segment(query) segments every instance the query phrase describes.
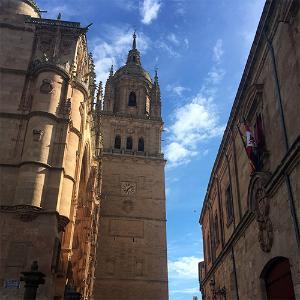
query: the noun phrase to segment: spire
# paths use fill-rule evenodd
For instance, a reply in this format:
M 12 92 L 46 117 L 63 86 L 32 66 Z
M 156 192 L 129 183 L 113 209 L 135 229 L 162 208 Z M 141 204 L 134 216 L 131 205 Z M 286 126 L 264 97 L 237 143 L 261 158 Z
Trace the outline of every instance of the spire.
M 133 37 L 133 41 L 132 48 L 134 50 L 136 50 L 136 32 L 134 31 Z
M 109 77 L 110 75 L 110 77 L 113 76 L 113 65 L 111 65 Z
M 141 65 L 140 56 L 140 54 L 138 50 L 137 51 L 136 42 L 136 33 L 134 30 L 133 36 L 132 49 L 129 51 L 127 61 L 126 65 L 127 64 Z
M 98 87 L 98 89 L 96 97 L 96 107 L 95 107 L 97 111 L 100 111 L 102 106 L 103 98 L 103 92 L 102 81 L 100 81 Z
M 156 66 L 155 71 L 154 83 L 157 85 L 158 85 L 158 69 Z

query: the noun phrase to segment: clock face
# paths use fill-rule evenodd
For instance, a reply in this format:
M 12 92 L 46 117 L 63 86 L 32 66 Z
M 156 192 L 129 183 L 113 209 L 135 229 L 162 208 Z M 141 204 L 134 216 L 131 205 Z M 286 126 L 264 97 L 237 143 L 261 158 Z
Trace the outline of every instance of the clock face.
M 121 192 L 123 195 L 127 195 L 134 194 L 136 191 L 136 187 L 135 183 L 129 182 L 122 182 L 121 185 Z

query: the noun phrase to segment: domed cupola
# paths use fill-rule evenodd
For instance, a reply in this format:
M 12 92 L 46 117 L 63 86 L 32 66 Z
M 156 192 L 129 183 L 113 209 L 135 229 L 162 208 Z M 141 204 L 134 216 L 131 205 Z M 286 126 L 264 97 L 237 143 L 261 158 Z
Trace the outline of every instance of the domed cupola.
M 32 17 L 39 18 L 41 17 L 39 8 L 38 7 L 34 0 L 0 0 L 0 14 L 3 15 L 14 15 L 18 14 L 31 16 Z
M 114 78 L 119 78 L 124 76 L 132 76 L 139 77 L 145 79 L 150 83 L 152 82 L 150 74 L 145 70 L 143 68 L 141 62 L 140 53 L 137 49 L 136 44 L 136 33 L 134 32 L 133 36 L 132 49 L 130 50 L 129 51 L 126 64 L 118 70 L 116 72 L 114 76 Z

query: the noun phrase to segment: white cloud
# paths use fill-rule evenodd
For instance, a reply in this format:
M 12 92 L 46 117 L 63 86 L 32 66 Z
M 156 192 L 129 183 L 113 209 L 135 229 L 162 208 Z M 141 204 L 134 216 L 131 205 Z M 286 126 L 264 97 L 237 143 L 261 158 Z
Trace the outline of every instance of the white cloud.
M 172 123 L 168 128 L 168 142 L 165 148 L 166 157 L 171 167 L 189 163 L 192 157 L 198 155 L 198 150 L 199 142 L 211 139 L 218 136 L 222 135 L 225 127 L 224 125 L 219 124 L 218 112 L 214 103 L 215 96 L 218 89 L 218 85 L 224 76 L 225 72 L 220 66 L 222 54 L 221 53 L 219 39 L 213 49 L 213 53 L 218 53 L 218 59 L 208 73 L 199 93 L 188 102 L 176 109 L 175 110 L 172 115 Z
M 156 42 L 156 46 L 161 49 L 168 53 L 170 56 L 175 57 L 179 57 L 180 55 L 180 54 L 164 41 L 160 40 Z
M 142 17 L 142 23 L 149 25 L 153 20 L 157 18 L 161 5 L 161 4 L 159 0 L 143 0 L 143 2 L 140 7 L 140 13 Z
M 186 288 L 180 289 L 170 290 L 170 294 L 195 294 L 199 293 L 199 287 L 195 287 L 191 288 Z
M 104 28 L 102 35 L 104 37 L 101 39 L 94 40 L 92 50 L 94 58 L 97 77 L 97 80 L 101 80 L 105 84 L 111 65 L 114 65 L 115 70 L 122 65 L 126 63 L 126 57 L 128 52 L 131 48 L 132 44 L 132 37 L 133 29 L 125 26 L 121 28 L 110 26 Z M 149 38 L 139 31 L 137 39 L 137 46 L 139 50 L 143 53 L 147 51 L 149 43 Z
M 179 41 L 177 37 L 174 33 L 170 33 L 167 37 L 167 39 L 175 45 L 179 45 L 180 42 Z
M 166 86 L 166 90 L 173 93 L 174 94 L 180 97 L 181 97 L 184 91 L 188 91 L 190 89 L 185 87 L 184 87 L 180 85 L 172 85 L 170 84 Z
M 184 38 L 184 41 L 186 48 L 189 48 L 189 42 L 188 38 Z
M 223 43 L 222 39 L 218 39 L 213 49 L 213 59 L 218 65 L 221 61 L 222 57 L 224 53 L 223 47 Z
M 169 277 L 172 278 L 180 278 L 181 280 L 188 279 L 197 279 L 198 277 L 198 264 L 202 259 L 194 256 L 191 256 L 187 257 L 181 257 L 175 260 L 171 261 L 168 262 L 168 267 Z
M 175 13 L 177 13 L 179 15 L 184 15 L 186 13 L 186 9 L 185 4 L 186 6 L 186 0 L 173 0 L 175 4 Z
M 135 4 L 137 3 L 133 0 L 114 0 L 112 1 L 116 4 L 115 5 L 122 9 L 127 11 L 131 11 L 136 9 L 139 7 Z

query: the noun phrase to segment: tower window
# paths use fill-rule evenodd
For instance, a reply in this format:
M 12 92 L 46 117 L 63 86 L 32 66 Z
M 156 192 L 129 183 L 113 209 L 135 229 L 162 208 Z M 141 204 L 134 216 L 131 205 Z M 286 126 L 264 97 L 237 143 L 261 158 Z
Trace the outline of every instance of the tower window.
M 128 137 L 126 143 L 126 149 L 128 150 L 132 150 L 133 144 L 132 137 Z
M 132 107 L 136 106 L 136 94 L 133 92 L 131 92 L 129 96 L 128 106 Z
M 114 148 L 116 149 L 120 149 L 121 147 L 121 139 L 120 135 L 116 135 L 115 140 Z
M 137 57 L 133 56 L 133 62 L 136 62 L 136 58 Z
M 140 152 L 144 151 L 144 139 L 143 138 L 139 138 L 138 145 L 138 151 L 142 151 Z

